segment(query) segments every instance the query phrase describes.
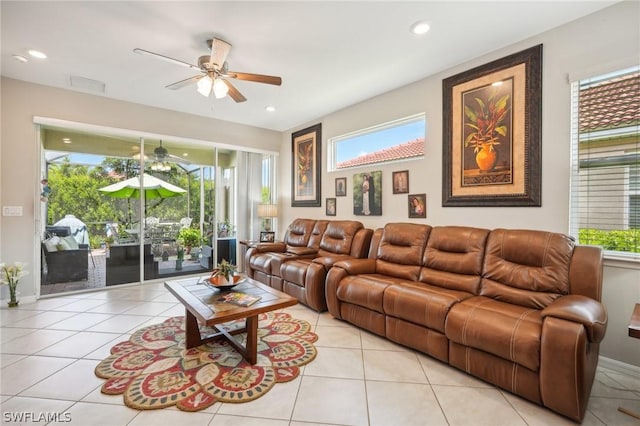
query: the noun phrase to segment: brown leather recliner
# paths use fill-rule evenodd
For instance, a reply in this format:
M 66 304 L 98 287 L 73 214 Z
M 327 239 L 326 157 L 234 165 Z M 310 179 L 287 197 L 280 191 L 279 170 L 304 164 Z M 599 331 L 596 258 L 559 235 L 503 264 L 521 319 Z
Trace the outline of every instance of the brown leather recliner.
M 606 310 L 600 302 L 602 283 L 602 250 L 596 247 L 576 246 L 571 238 L 561 234 L 529 230 L 484 229 L 463 227 L 431 227 L 427 225 L 395 223 L 375 231 L 368 259 L 351 259 L 335 263 L 326 277 L 326 294 L 328 309 L 332 315 L 435 357 L 457 368 L 577 421 L 584 417 L 598 361 L 599 345 L 605 334 L 607 322 Z
M 249 277 L 268 285 L 282 291 L 282 280 L 280 276 L 280 269 L 282 264 L 287 261 L 302 258 L 312 258 L 316 256 L 322 236 L 329 222 L 325 220 L 299 219 L 294 220 L 289 226 L 282 242 L 268 243 L 261 243 L 248 248 L 245 257 L 246 272 Z
M 298 298 L 300 302 L 319 312 L 327 310 L 325 295 L 325 280 L 327 271 L 332 267 L 335 262 L 352 258 L 362 258 L 367 256 L 373 231 L 364 227 L 361 222 L 346 220 L 329 222 L 320 242 L 318 251 L 315 258 L 301 258 L 284 262 L 281 266 L 280 275 L 283 281 L 282 291 Z

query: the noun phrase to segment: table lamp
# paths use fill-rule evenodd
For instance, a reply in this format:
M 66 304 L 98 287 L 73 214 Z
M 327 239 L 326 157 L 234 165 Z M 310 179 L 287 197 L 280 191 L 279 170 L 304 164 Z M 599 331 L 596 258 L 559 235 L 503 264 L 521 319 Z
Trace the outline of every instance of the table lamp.
M 277 217 L 277 204 L 259 204 L 257 209 L 257 213 L 258 217 L 264 219 L 264 231 L 271 232 L 271 220 L 273 217 Z

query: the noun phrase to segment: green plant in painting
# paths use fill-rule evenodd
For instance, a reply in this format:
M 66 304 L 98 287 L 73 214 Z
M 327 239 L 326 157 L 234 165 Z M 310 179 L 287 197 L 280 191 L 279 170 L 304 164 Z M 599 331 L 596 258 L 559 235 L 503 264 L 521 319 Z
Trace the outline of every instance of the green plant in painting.
M 474 130 L 465 138 L 464 147 L 474 147 L 474 152 L 477 153 L 482 149 L 494 150 L 494 145 L 499 145 L 498 135 L 506 136 L 508 130 L 506 125 L 502 124 L 503 121 L 507 116 L 509 109 L 508 105 L 509 95 L 505 95 L 496 101 L 497 91 L 494 91 L 485 102 L 479 97 L 474 98 L 476 106 L 464 104 L 464 111 L 466 118 L 464 125 Z

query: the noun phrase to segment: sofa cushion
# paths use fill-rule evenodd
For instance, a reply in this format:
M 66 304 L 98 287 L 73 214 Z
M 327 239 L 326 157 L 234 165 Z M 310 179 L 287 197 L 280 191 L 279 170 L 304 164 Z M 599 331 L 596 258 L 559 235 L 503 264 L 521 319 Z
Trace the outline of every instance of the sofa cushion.
M 65 241 L 66 245 L 70 248 L 67 248 L 71 250 L 79 249 L 79 245 L 75 237 L 71 236 L 64 236 L 66 237 L 61 237 L 61 240 Z
M 56 247 L 58 251 L 62 251 L 71 250 L 71 246 L 69 245 L 68 241 L 61 237 L 58 241 Z
M 60 242 L 60 237 L 56 236 L 53 236 L 53 237 L 46 239 L 43 243 L 45 247 L 48 252 L 53 252 L 57 251 L 57 247 L 59 240 Z
M 479 295 L 480 285 L 484 256 L 484 251 L 487 238 L 490 230 L 480 228 L 451 226 L 435 227 L 431 230 L 423 258 L 424 267 L 421 271 L 419 281 L 442 287 Z
M 494 299 L 527 307 L 542 309 L 559 297 L 569 293 L 569 270 L 574 244 L 571 238 L 565 235 L 542 231 L 497 229 L 490 232 L 485 253 L 483 277 L 480 294 Z
M 384 313 L 383 306 L 383 298 L 385 290 L 393 283 L 387 277 L 375 274 L 367 274 L 369 275 L 348 276 L 340 281 L 336 294 L 338 299 L 342 301 L 346 301 L 351 304 L 360 306 L 380 313 Z
M 533 371 L 538 371 L 540 364 L 540 356 L 542 321 L 541 314 L 539 310 L 502 302 L 481 296 L 474 296 L 453 306 L 448 315 L 445 328 L 446 337 L 456 343 L 478 349 L 524 366 Z
M 383 232 L 377 253 L 376 272 L 391 277 L 396 277 L 408 280 L 416 281 L 419 275 L 425 246 L 431 230 L 431 226 L 427 225 L 408 223 L 390 223 L 385 226 Z
M 392 284 L 385 290 L 383 303 L 384 311 L 387 315 L 409 321 L 415 324 L 445 333 L 445 323 L 448 312 L 454 304 L 473 296 L 472 294 L 421 283 L 406 282 Z
M 286 233 L 285 240 L 287 246 L 298 247 L 306 247 L 309 241 L 311 233 L 316 221 L 309 219 L 295 219 L 289 226 Z
M 357 231 L 363 228 L 362 223 L 355 221 L 347 221 L 331 221 L 327 226 L 319 245 L 319 256 L 323 256 L 333 254 L 344 254 L 346 255 L 350 253 L 351 248 L 354 237 Z

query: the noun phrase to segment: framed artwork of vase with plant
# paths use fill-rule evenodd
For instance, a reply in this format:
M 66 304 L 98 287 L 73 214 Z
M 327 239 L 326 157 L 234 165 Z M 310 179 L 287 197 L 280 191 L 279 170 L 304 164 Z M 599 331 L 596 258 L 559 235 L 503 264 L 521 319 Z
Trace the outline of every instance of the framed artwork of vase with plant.
M 317 207 L 321 205 L 321 145 L 322 141 L 321 132 L 321 122 L 305 129 L 292 133 L 292 190 L 291 207 Z
M 542 76 L 542 44 L 453 76 L 443 80 L 443 206 L 541 206 L 541 165 L 540 156 Z

